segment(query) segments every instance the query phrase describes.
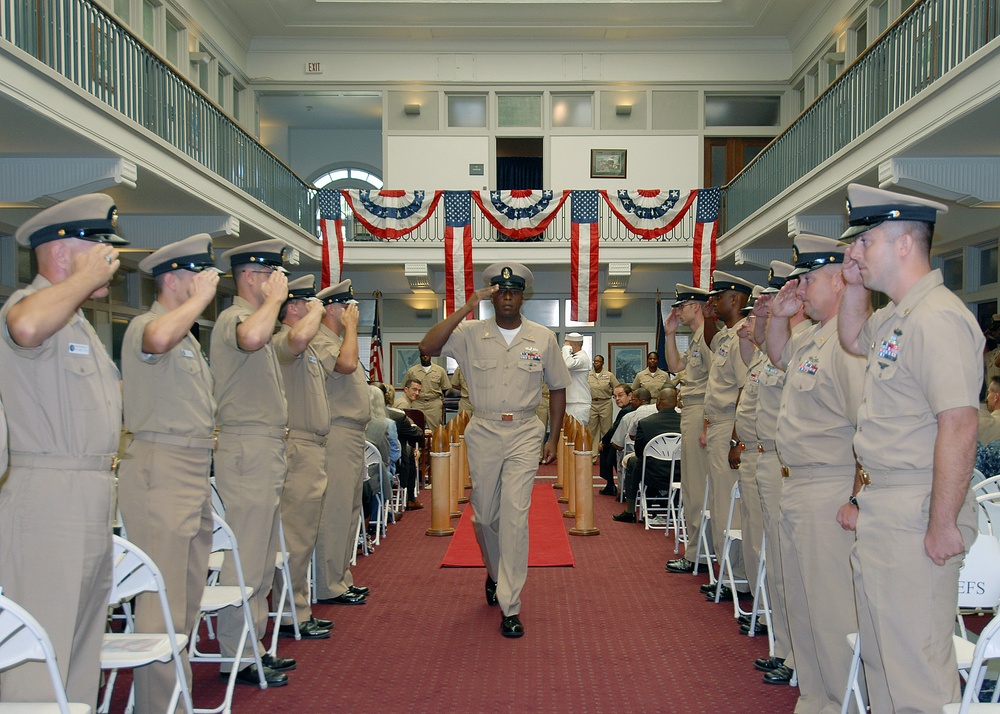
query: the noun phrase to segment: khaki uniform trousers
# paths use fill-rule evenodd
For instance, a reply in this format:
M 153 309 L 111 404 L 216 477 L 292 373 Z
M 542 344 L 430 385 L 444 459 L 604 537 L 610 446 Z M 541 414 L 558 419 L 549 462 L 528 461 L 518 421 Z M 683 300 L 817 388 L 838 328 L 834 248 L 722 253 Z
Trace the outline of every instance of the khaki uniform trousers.
M 757 459 L 756 481 L 762 508 L 764 532 L 767 538 L 766 555 L 766 586 L 771 608 L 771 627 L 774 639 L 774 652 L 776 657 L 785 659 L 787 667 L 794 668 L 786 608 L 780 533 L 780 501 L 782 488 L 781 466 L 772 442 Z
M 205 586 L 212 541 L 213 521 L 209 478 L 212 459 L 211 448 L 192 448 L 134 439 L 128 447 L 119 470 L 119 504 L 128 538 L 152 558 L 163 576 L 172 622 L 177 635 L 190 634 L 198 614 Z M 134 671 L 136 710 L 140 712 L 165 712 L 177 682 L 173 662 L 149 664 Z M 164 624 L 158 595 L 146 593 L 139 596 L 136 609 L 136 632 L 164 632 Z M 189 687 L 191 683 L 191 669 L 185 647 L 181 653 Z M 179 701 L 176 711 L 183 711 L 183 704 Z
M 326 461 L 326 437 L 301 438 L 290 435 L 286 443 L 287 472 L 281 498 L 281 515 L 288 557 L 287 567 L 294 596 L 297 617 L 300 622 L 307 621 L 312 617 L 308 570 L 317 543 L 323 499 L 327 488 Z M 278 593 L 283 586 L 281 575 L 276 571 L 272 592 Z
M 592 439 L 593 449 L 592 453 L 596 456 L 598 453 L 598 447 L 601 437 L 606 433 L 613 423 L 613 400 L 607 400 L 599 402 L 592 402 L 590 412 L 588 426 Z
M 721 550 L 723 546 L 732 488 L 739 478 L 739 470 L 730 468 L 728 458 L 734 419 L 714 421 L 709 425 L 706 439 L 710 486 L 709 503 L 711 514 L 710 525 L 714 552 L 721 566 Z M 729 553 L 735 580 L 746 579 L 742 552 L 741 549 L 734 549 Z M 734 511 L 732 529 L 741 528 L 741 514 L 739 508 Z M 682 467 L 682 481 L 685 475 Z
M 216 484 L 226 510 L 225 519 L 236 535 L 246 587 L 254 589 L 249 604 L 258 639 L 264 637 L 269 609 L 267 600 L 274 571 L 275 555 L 279 547 L 278 532 L 280 498 L 286 470 L 284 453 L 285 442 L 283 437 L 228 434 L 224 426 L 219 435 L 216 463 Z M 220 611 L 218 629 L 221 654 L 225 657 L 240 656 L 236 650 L 243 625 L 243 610 L 239 607 L 231 607 Z M 220 576 L 220 584 L 237 585 L 233 558 L 226 557 Z M 263 654 L 265 648 L 259 642 L 253 643 L 248 640 L 241 657 L 251 657 L 253 645 Z M 231 668 L 227 662 L 221 668 L 225 672 Z
M 738 472 L 738 478 L 740 485 L 740 495 L 739 506 L 742 532 L 741 549 L 745 572 L 751 593 L 755 591 L 757 584 L 758 567 L 760 559 L 760 549 L 763 530 L 763 514 L 756 482 L 759 453 L 755 445 L 747 444 L 741 455 L 741 463 Z
M 786 606 L 800 694 L 794 711 L 799 714 L 840 712 L 852 653 L 846 642 L 846 635 L 857 631 L 857 619 L 852 592 L 850 553 L 854 540 L 854 534 L 841 528 L 836 519 L 839 508 L 846 503 L 853 487 L 854 469 L 849 467 L 823 467 L 811 469 L 792 469 L 782 486 L 780 538 Z
M 20 466 L 12 453 L 10 471 L 0 490 L 0 578 L 6 596 L 30 611 L 50 635 L 69 700 L 96 706 L 100 676 L 100 655 L 105 627 L 112 575 L 111 525 L 114 482 L 110 471 L 73 471 L 60 467 Z M 28 663 L 1 676 L 0 685 L 3 701 L 52 701 L 52 685 L 44 663 Z
M 425 415 L 425 428 L 429 429 L 433 432 L 441 422 L 442 424 L 444 404 L 443 399 L 440 398 L 432 400 L 428 400 L 420 399 L 412 404 L 412 408 L 420 410 Z
M 339 425 L 331 425 L 327 438 L 326 453 L 327 489 L 323 499 L 316 553 L 317 568 L 316 579 L 317 599 L 337 598 L 355 584 L 350 569 L 350 562 L 357 549 L 356 533 L 362 507 L 362 489 L 365 472 L 364 460 L 365 436 L 364 427 Z
M 470 503 L 473 509 L 472 522 L 489 576 L 497 583 L 497 597 L 504 616 L 519 614 L 521 606 L 520 595 L 527 576 L 528 546 L 528 514 L 537 466 L 539 445 L 544 435 L 544 427 L 536 418 L 508 422 L 487 420 L 474 415 L 465 432 L 472 485 Z
M 681 491 L 688 544 L 684 556 L 693 561 L 700 536 L 700 522 L 704 499 L 708 468 L 707 450 L 701 447 L 699 438 L 704 425 L 704 412 L 703 403 L 685 404 L 681 413 Z
M 928 522 L 930 495 L 930 474 L 926 474 L 926 484 L 866 487 L 857 497 L 860 504 L 856 543 L 851 554 L 864 666 L 872 712 L 906 713 L 939 711 L 944 703 L 959 701 L 960 693 L 955 650 L 952 641 L 955 624 L 958 574 L 964 556 L 954 556 L 943 566 L 936 566 L 924 553 L 924 538 Z M 967 551 L 977 534 L 976 505 L 969 494 L 957 519 Z M 888 478 L 907 476 L 904 472 Z

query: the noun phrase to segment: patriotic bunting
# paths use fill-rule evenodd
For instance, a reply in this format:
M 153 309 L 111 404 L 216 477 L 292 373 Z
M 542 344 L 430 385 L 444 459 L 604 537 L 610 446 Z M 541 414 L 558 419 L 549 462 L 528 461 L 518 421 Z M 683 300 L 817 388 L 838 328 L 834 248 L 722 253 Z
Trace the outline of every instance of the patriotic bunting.
M 383 190 L 379 191 L 352 189 L 345 189 L 343 193 L 355 216 L 373 236 L 384 239 L 396 239 L 410 233 L 427 220 L 434 211 L 442 195 L 443 191 L 436 191 L 428 198 L 425 191 Z
M 603 189 L 600 193 L 612 211 L 631 232 L 647 240 L 656 239 L 672 230 L 687 213 L 693 203 L 698 192 L 691 190 L 680 205 L 681 190 L 622 190 L 611 192 Z
M 558 198 L 552 190 L 507 190 L 503 191 L 473 191 L 471 195 L 486 218 L 495 228 L 508 237 L 519 240 L 535 237 L 542 234 L 567 199 L 570 191 L 560 191 Z
M 317 193 L 322 241 L 321 289 L 325 288 L 340 282 L 342 273 L 344 250 L 344 229 L 341 208 L 341 195 L 338 190 L 326 189 L 320 189 Z
M 598 294 L 599 257 L 598 190 L 578 190 L 571 193 L 571 319 L 578 322 L 595 322 L 597 318 Z
M 445 285 L 446 315 L 450 315 L 466 302 L 474 290 L 474 279 L 472 253 L 471 198 L 468 191 L 444 191 L 445 224 Z M 466 318 L 471 320 L 474 316 L 471 312 Z
M 716 266 L 716 258 L 719 214 L 721 193 L 720 188 L 704 188 L 697 191 L 697 203 L 692 262 L 693 276 L 693 286 L 708 289 L 711 284 L 711 275 Z

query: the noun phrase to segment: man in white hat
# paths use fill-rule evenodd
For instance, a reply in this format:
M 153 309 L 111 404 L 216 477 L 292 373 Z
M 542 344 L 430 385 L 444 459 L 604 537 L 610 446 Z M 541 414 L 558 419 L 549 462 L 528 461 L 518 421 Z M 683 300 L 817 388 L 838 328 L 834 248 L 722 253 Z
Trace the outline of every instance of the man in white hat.
M 776 450 L 784 468 L 780 504 L 780 549 L 787 616 L 799 687 L 798 711 L 835 711 L 840 710 L 851 659 L 849 648 L 843 646 L 847 635 L 857 630 L 857 616 L 852 600 L 850 552 L 854 542 L 852 509 L 846 502 L 856 491 L 856 463 L 852 448 L 864 369 L 863 361 L 844 350 L 837 338 L 837 312 L 846 287 L 842 273 L 846 244 L 831 238 L 800 233 L 795 239 L 793 254 L 794 270 L 771 304 L 766 334 L 767 351 L 772 364 L 786 373 L 776 426 Z M 816 323 L 792 339 L 791 319 L 801 310 Z M 786 664 L 764 675 L 765 682 L 786 683 L 792 677 Z
M 944 703 L 960 700 L 960 688 L 952 637 L 957 602 L 958 576 L 963 556 L 977 535 L 976 505 L 969 488 L 976 452 L 978 398 L 983 376 L 984 336 L 967 306 L 944 286 L 940 271 L 931 269 L 929 252 L 937 215 L 948 210 L 942 203 L 854 184 L 849 186 L 849 227 L 843 237 L 856 239 L 847 251 L 844 273 L 847 288 L 840 308 L 839 335 L 846 349 L 867 359 L 854 448 L 862 470 L 863 490 L 858 494 L 857 535 L 852 560 L 864 665 L 872 711 L 939 711 Z M 871 315 L 869 289 L 884 292 L 892 302 Z
M 316 298 L 315 276 L 310 274 L 289 282 L 287 298 L 279 311 L 280 330 L 272 339 L 283 377 L 288 408 L 288 434 L 286 444 L 287 469 L 281 497 L 281 515 L 288 557 L 287 565 L 294 597 L 300 637 L 304 639 L 327 639 L 333 622 L 317 619 L 312 613 L 308 573 L 312 555 L 317 543 L 321 509 L 327 486 L 326 445 L 330 424 L 330 411 L 325 386 L 325 377 L 314 341 L 325 313 L 324 305 Z M 289 620 L 278 627 L 281 636 L 294 636 L 295 628 Z M 272 592 L 278 592 L 284 583 L 277 571 Z
M 528 536 L 528 513 L 538 462 L 539 447 L 546 430 L 535 414 L 544 381 L 550 388 L 550 435 L 544 446 L 543 463 L 551 463 L 555 458 L 566 402 L 566 389 L 572 381 L 552 331 L 521 316 L 524 291 L 532 286 L 533 274 L 523 265 L 512 261 L 490 265 L 482 274 L 488 286 L 475 292 L 463 307 L 430 329 L 420 344 L 422 354 L 453 356 L 465 372 L 475 412 L 465 432 L 473 487 L 470 498 L 476 535 L 487 571 L 485 590 L 487 605 L 500 605 L 502 612 L 500 630 L 503 637 L 516 638 L 525 634 L 519 615 L 521 605 L 520 594 L 527 576 Z M 492 301 L 496 316 L 488 320 L 466 320 L 483 298 Z
M 100 655 L 111 583 L 113 464 L 118 449 L 122 412 L 118 371 L 80 307 L 86 300 L 108 296 L 108 284 L 119 267 L 116 224 L 117 213 L 112 199 L 104 194 L 90 194 L 70 199 L 41 212 L 22 224 L 14 236 L 19 244 L 33 249 L 39 270 L 30 285 L 13 293 L 0 310 L 0 394 L 9 418 L 9 473 L 0 490 L 0 541 L 6 550 L 0 558 L 0 579 L 5 595 L 22 604 L 38 619 L 51 638 L 69 700 L 96 705 L 100 671 Z M 4 701 L 52 701 L 51 681 L 43 664 L 29 664 L 0 677 L 0 695 Z
M 563 358 L 570 373 L 572 381 L 567 390 L 566 413 L 584 425 L 589 424 L 592 399 L 588 379 L 591 364 L 589 356 L 583 349 L 583 335 L 577 332 L 567 333 L 562 350 Z
M 149 312 L 134 318 L 125 331 L 121 354 L 125 427 L 133 435 L 119 469 L 118 500 L 128 538 L 154 559 L 163 577 L 173 625 L 177 634 L 189 634 L 199 613 L 212 542 L 213 522 L 209 479 L 214 448 L 215 410 L 212 372 L 191 329 L 215 297 L 220 272 L 215 268 L 211 237 L 203 232 L 159 249 L 139 262 L 139 270 L 153 277 L 158 295 Z M 167 711 L 177 678 L 172 662 L 139 667 L 134 673 L 136 705 L 139 711 Z M 159 597 L 149 592 L 139 596 L 136 611 L 136 632 L 164 632 Z M 186 648 L 181 652 L 190 687 L 191 675 Z
M 269 611 L 267 600 L 274 571 L 274 559 L 278 546 L 278 525 L 280 498 L 286 470 L 285 453 L 287 410 L 283 381 L 272 340 L 278 313 L 287 296 L 287 278 L 283 263 L 285 244 L 276 238 L 231 249 L 221 256 L 230 264 L 238 293 L 231 306 L 219 315 L 212 333 L 210 357 L 215 380 L 219 430 L 215 469 L 217 488 L 226 508 L 225 518 L 238 540 L 246 585 L 254 590 L 249 605 L 258 637 L 264 636 Z M 243 614 L 239 608 L 227 608 L 218 615 L 220 652 L 227 657 L 252 656 L 250 647 L 257 647 L 262 654 L 265 681 L 271 686 L 283 686 L 289 680 L 284 672 L 295 668 L 295 660 L 269 656 L 260 642 L 247 642 L 242 653 L 236 650 L 243 626 Z M 256 665 L 242 667 L 222 664 L 224 677 L 234 668 L 237 683 L 258 685 Z M 221 573 L 221 582 L 228 585 L 236 584 L 234 565 L 227 557 Z
M 364 605 L 370 588 L 355 585 L 349 564 L 357 549 L 356 530 L 361 512 L 364 474 L 365 429 L 371 418 L 370 395 L 364 369 L 359 360 L 357 328 L 360 315 L 350 278 L 339 283 L 321 290 L 316 297 L 324 304 L 325 314 L 316 339 L 316 346 L 324 372 L 331 419 L 326 448 L 327 489 L 320 520 L 320 535 L 317 543 L 315 580 L 318 600 L 324 604 Z

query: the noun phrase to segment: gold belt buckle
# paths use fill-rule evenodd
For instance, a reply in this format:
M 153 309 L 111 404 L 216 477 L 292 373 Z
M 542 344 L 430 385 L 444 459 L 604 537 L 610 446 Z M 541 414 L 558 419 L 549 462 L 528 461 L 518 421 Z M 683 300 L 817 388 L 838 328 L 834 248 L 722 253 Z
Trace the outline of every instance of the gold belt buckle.
M 757 447 L 758 452 L 760 453 L 764 453 L 764 448 L 762 444 L 763 443 L 758 442 Z
M 782 467 L 781 465 L 781 474 L 783 478 L 789 478 L 790 476 L 790 471 L 788 467 L 783 465 Z
M 120 461 L 120 459 L 117 454 L 112 458 L 110 471 L 117 472 Z
M 513 421 L 514 417 L 513 413 L 502 413 L 501 416 L 501 420 L 504 421 Z
M 862 483 L 867 486 L 869 486 L 872 484 L 871 479 L 869 473 L 865 469 L 861 469 L 860 474 Z

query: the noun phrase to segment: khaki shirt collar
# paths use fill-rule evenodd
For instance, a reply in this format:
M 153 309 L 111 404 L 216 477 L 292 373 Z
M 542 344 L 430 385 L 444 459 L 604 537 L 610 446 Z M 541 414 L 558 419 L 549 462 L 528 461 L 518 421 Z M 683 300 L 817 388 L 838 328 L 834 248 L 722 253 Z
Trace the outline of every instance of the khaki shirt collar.
M 530 328 L 531 323 L 522 316 L 520 328 L 517 334 L 510 344 L 509 348 L 513 348 L 522 341 L 532 342 L 536 341 L 533 332 Z M 482 335 L 482 339 L 491 339 L 497 341 L 506 348 L 508 347 L 498 326 L 494 317 L 487 321 Z
M 935 269 L 922 277 L 915 283 L 905 295 L 898 305 L 891 303 L 887 307 L 891 309 L 893 314 L 904 317 L 935 288 L 943 284 L 943 278 L 940 270 Z
M 52 286 L 53 283 L 40 274 L 36 274 L 30 285 L 36 292 Z M 84 319 L 82 307 L 76 310 L 73 316 L 67 324 L 74 325 Z

